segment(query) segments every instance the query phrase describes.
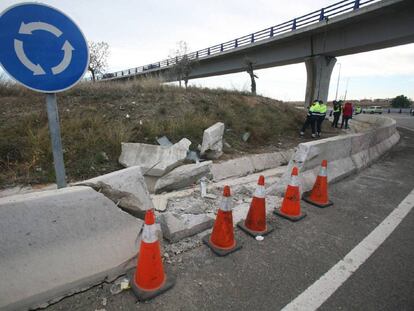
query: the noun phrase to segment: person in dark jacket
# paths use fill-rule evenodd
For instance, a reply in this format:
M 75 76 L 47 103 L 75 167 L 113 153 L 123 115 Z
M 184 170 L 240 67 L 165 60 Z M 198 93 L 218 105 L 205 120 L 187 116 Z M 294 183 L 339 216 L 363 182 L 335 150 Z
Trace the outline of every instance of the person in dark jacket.
M 333 114 L 334 118 L 331 127 L 335 127 L 336 128 L 338 127 L 338 123 L 342 110 L 342 102 L 340 101 L 333 101 Z
M 345 129 L 348 129 L 348 122 L 350 118 L 352 118 L 353 109 L 352 104 L 353 103 L 348 102 L 344 105 L 343 109 L 342 118 L 341 127 L 342 129 L 345 123 Z

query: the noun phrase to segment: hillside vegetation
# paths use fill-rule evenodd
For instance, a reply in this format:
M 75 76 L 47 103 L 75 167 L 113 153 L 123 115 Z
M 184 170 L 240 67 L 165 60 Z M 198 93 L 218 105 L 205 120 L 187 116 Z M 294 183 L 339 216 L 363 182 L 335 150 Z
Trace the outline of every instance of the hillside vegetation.
M 267 98 L 234 91 L 193 88 L 186 89 L 160 84 L 155 80 L 142 81 L 95 83 L 83 83 L 65 92 L 57 94 L 67 175 L 70 181 L 85 179 L 121 168 L 117 161 L 120 154 L 121 142 L 140 142 L 156 144 L 156 138 L 165 135 L 174 143 L 184 137 L 192 141 L 191 149 L 195 151 L 202 138 L 203 130 L 219 121 L 224 122 L 226 127 L 225 140 L 228 144 L 225 148 L 225 157 L 234 157 L 241 153 L 255 153 L 289 147 L 296 145 L 298 129 L 303 120 L 303 112 L 284 103 Z M 14 84 L 1 83 L 0 91 L 0 188 L 17 184 L 54 182 L 54 173 L 45 106 L 45 96 L 31 91 Z M 246 131 L 252 134 L 246 143 L 241 138 Z

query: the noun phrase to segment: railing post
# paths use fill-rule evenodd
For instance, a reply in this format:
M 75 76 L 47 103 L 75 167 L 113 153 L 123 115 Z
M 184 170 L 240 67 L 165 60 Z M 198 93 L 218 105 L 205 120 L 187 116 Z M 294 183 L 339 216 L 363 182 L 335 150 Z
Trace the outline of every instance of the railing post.
M 254 33 L 252 33 L 251 36 L 251 43 L 254 43 Z
M 160 69 L 161 66 L 160 62 L 158 62 L 158 66 Z
M 235 44 L 234 45 L 236 49 L 238 46 L 238 39 L 235 39 Z
M 135 67 L 135 74 L 139 73 L 138 72 L 138 69 L 139 68 Z
M 210 55 L 210 46 L 207 50 L 207 55 Z
M 324 8 L 322 8 L 320 14 L 319 21 L 323 21 L 324 19 Z
M 224 49 L 223 44 L 221 44 L 220 49 L 220 50 L 222 53 Z
M 196 51 L 196 58 L 200 57 L 199 56 L 199 53 L 200 52 Z
M 130 73 L 130 69 L 128 69 L 128 75 L 132 74 Z
M 296 20 L 295 18 L 292 22 L 292 30 L 295 30 L 296 28 Z
M 360 0 L 355 0 L 354 5 L 354 10 L 359 8 L 360 4 Z
M 274 30 L 272 26 L 270 29 L 270 35 L 268 36 L 273 37 L 274 35 Z

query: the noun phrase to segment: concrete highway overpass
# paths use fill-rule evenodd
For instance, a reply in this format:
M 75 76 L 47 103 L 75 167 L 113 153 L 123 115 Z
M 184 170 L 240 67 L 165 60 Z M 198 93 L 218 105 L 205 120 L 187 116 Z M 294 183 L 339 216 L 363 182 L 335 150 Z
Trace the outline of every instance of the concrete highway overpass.
M 410 0 L 344 0 L 321 9 L 272 27 L 201 50 L 187 54 L 188 59 L 195 62 L 187 78 L 193 79 L 246 71 L 246 58 L 253 63 L 255 69 L 259 69 L 305 62 L 307 73 L 306 104 L 317 98 L 327 101 L 330 77 L 336 61 L 336 57 L 401 45 L 414 42 L 414 1 Z M 107 74 L 101 80 L 120 80 L 141 77 L 155 76 L 160 77 L 166 82 L 177 81 L 177 76 L 172 69 L 180 59 L 169 59 L 143 66 Z

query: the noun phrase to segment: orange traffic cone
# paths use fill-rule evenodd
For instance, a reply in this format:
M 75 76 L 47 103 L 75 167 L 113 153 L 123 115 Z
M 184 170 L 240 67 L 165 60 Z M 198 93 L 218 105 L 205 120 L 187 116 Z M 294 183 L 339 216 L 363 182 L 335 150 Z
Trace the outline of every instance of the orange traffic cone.
M 137 263 L 137 267 L 131 280 L 131 288 L 139 300 L 142 301 L 150 299 L 166 291 L 174 286 L 175 282 L 175 278 L 172 276 L 167 277 L 164 271 L 160 251 L 160 246 L 156 230 L 154 212 L 152 209 L 146 211 L 145 220 Z
M 211 235 L 207 235 L 202 239 L 205 244 L 211 248 L 213 252 L 219 256 L 224 256 L 238 250 L 242 247 L 234 238 L 233 218 L 232 211 L 232 204 L 229 186 L 225 186 L 223 192 L 223 198 L 219 209 L 217 215 Z
M 280 209 L 275 209 L 274 214 L 292 221 L 296 221 L 300 220 L 306 216 L 306 213 L 301 213 L 300 200 L 299 182 L 298 175 L 298 167 L 293 167 L 291 175 L 291 181 L 287 187 L 283 201 Z
M 265 235 L 273 231 L 273 228 L 269 226 L 266 222 L 266 201 L 265 196 L 264 177 L 262 174 L 259 178 L 257 187 L 250 205 L 246 220 L 241 220 L 237 225 L 244 231 L 254 237 L 261 235 Z
M 327 169 L 327 160 L 323 160 L 320 170 L 314 185 L 310 193 L 305 193 L 303 196 L 303 200 L 311 204 L 322 208 L 327 207 L 333 205 L 333 202 L 328 199 L 328 192 Z

